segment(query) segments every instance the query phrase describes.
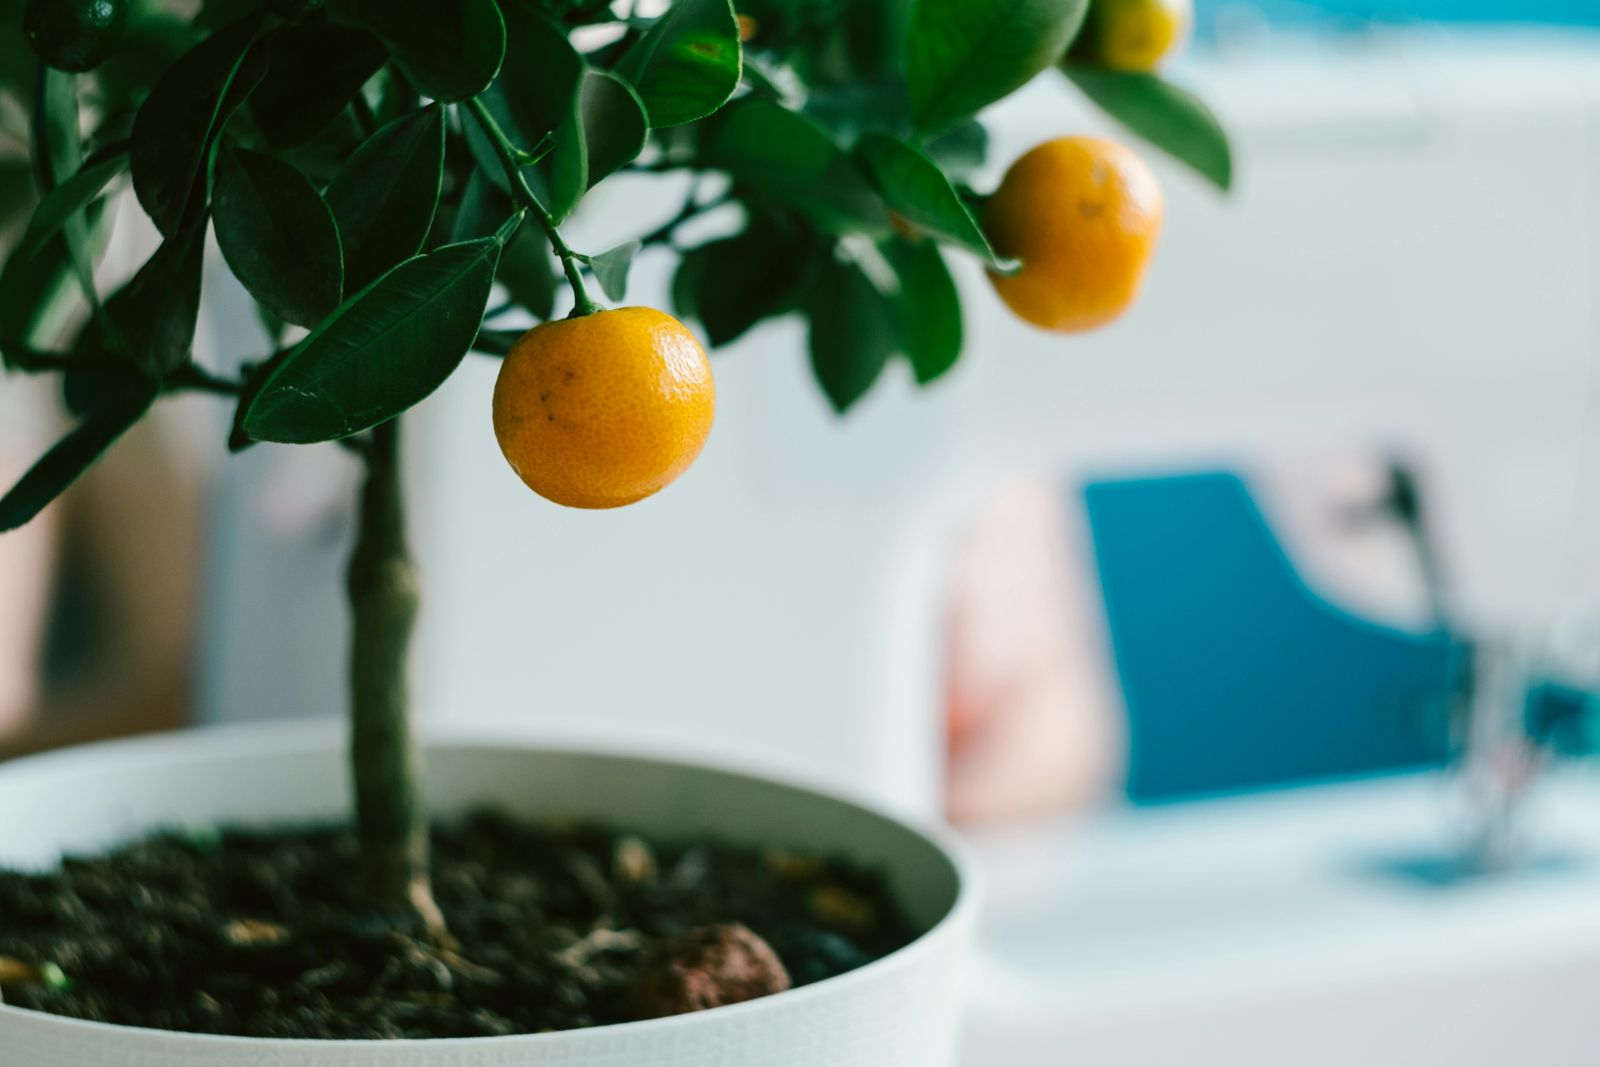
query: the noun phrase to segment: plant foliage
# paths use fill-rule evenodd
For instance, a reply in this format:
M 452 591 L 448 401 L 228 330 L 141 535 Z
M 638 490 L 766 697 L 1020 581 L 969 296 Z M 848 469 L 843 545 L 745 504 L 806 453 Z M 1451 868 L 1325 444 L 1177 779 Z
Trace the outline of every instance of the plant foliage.
M 957 365 L 963 340 L 955 261 L 1004 271 L 978 224 L 972 182 L 988 156 L 981 112 L 1054 65 L 1108 114 L 1224 189 L 1232 176 L 1227 140 L 1203 103 L 1168 82 L 1064 61 L 1089 0 L 673 0 L 639 16 L 632 0 L 207 0 L 194 4 L 134 3 L 116 52 L 89 75 L 48 70 L 20 44 L 20 0 L 0 0 L 0 92 L 31 118 L 31 161 L 0 161 L 0 195 L 16 180 L 34 185 L 32 217 L 12 222 L 13 248 L 0 274 L 0 351 L 14 371 L 68 370 L 83 421 L 5 499 L 2 518 L 11 526 L 44 506 L 164 394 L 194 387 L 237 397 L 233 444 L 324 441 L 360 435 L 426 398 L 473 349 L 502 355 L 516 334 L 485 325 L 489 305 L 545 318 L 562 310 L 562 273 L 621 301 L 636 256 L 676 255 L 673 306 L 722 346 L 780 315 L 807 318 L 811 363 L 824 396 L 841 413 L 859 401 L 897 358 L 925 385 Z M 192 363 L 205 246 L 212 232 L 228 267 L 273 323 L 306 327 L 305 337 L 252 363 L 239 381 L 214 378 Z M 615 174 L 651 182 L 667 171 L 694 175 L 685 208 L 654 231 L 610 250 L 572 251 L 555 227 Z M 111 199 L 129 186 L 162 239 L 131 278 L 101 295 L 93 279 Z M 66 343 L 52 332 L 75 303 L 84 326 Z M 719 230 L 685 225 L 712 212 L 728 222 Z

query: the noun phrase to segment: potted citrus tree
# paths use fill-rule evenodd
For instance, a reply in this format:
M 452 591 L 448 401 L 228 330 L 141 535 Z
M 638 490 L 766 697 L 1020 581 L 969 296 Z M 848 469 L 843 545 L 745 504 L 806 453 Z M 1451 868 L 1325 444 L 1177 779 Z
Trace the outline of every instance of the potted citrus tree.
M 714 374 L 700 338 L 725 346 L 770 317 L 805 315 L 816 382 L 842 414 L 900 357 L 923 384 L 948 372 L 962 352 L 961 309 L 949 259 L 973 260 L 1022 319 L 1065 334 L 1105 325 L 1132 304 L 1162 222 L 1162 193 L 1145 163 L 1121 144 L 1070 135 L 1027 152 L 988 194 L 972 187 L 988 143 L 977 114 L 1053 66 L 1124 123 L 1226 187 L 1227 143 L 1202 105 L 1152 72 L 1182 39 L 1188 14 L 1173 0 L 696 0 L 637 8 L 628 0 L 202 0 L 30 0 L 10 4 L 4 90 L 28 117 L 29 160 L 40 197 L 0 276 L 0 353 L 10 374 L 59 374 L 76 425 L 0 498 L 0 530 L 28 522 L 167 396 L 197 390 L 233 407 L 227 449 L 337 442 L 365 465 L 347 586 L 351 615 L 348 742 L 295 730 L 167 737 L 17 761 L 0 776 L 0 1054 L 32 1065 L 413 1063 L 927 1065 L 949 1062 L 971 898 L 959 858 L 945 839 L 843 801 L 757 778 L 627 755 L 550 751 L 455 736 L 419 743 L 408 713 L 405 659 L 420 595 L 404 532 L 402 419 L 470 357 L 503 361 L 487 417 L 520 481 L 559 506 L 605 509 L 660 492 L 692 464 L 713 428 Z M 657 229 L 610 250 L 574 250 L 561 229 L 592 188 L 622 170 L 699 174 L 688 201 Z M 269 344 L 236 375 L 199 366 L 192 354 L 208 235 L 258 308 Z M 161 236 L 141 268 L 102 293 L 94 269 L 123 182 Z M 604 306 L 643 247 L 678 257 L 672 309 Z M 685 223 L 715 211 L 740 222 L 736 233 L 686 248 Z

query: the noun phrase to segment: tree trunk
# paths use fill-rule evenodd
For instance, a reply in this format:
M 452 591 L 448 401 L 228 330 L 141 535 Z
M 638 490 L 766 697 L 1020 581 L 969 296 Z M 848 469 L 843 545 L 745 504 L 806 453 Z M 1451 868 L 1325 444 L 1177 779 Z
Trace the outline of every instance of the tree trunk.
M 360 499 L 356 544 L 348 568 L 348 591 L 352 613 L 350 676 L 352 725 L 351 752 L 357 825 L 368 889 L 380 905 L 413 909 L 436 937 L 444 937 L 444 921 L 431 892 L 426 814 L 420 796 L 420 755 L 412 737 L 407 670 L 409 645 L 419 602 L 418 582 L 406 542 L 399 451 L 399 419 L 373 429 L 364 453 L 368 473 Z

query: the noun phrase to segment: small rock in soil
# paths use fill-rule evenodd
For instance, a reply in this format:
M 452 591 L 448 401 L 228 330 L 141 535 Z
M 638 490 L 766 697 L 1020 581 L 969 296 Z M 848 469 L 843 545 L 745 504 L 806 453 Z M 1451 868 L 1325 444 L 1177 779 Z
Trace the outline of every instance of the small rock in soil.
M 761 938 L 741 924 L 723 924 L 694 930 L 659 943 L 645 960 L 635 981 L 633 997 L 637 1015 L 644 1019 L 683 1014 L 743 1002 L 791 989 L 791 979 L 774 950 Z

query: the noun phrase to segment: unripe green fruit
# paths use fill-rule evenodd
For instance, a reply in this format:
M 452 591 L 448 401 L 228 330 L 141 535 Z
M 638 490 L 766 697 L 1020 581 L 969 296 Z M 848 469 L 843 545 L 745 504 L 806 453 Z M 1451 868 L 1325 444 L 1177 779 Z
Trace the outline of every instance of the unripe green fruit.
M 127 19 L 127 0 L 28 0 L 24 15 L 24 32 L 31 48 L 45 63 L 56 69 L 75 73 L 92 70 L 110 57 L 122 39 Z

